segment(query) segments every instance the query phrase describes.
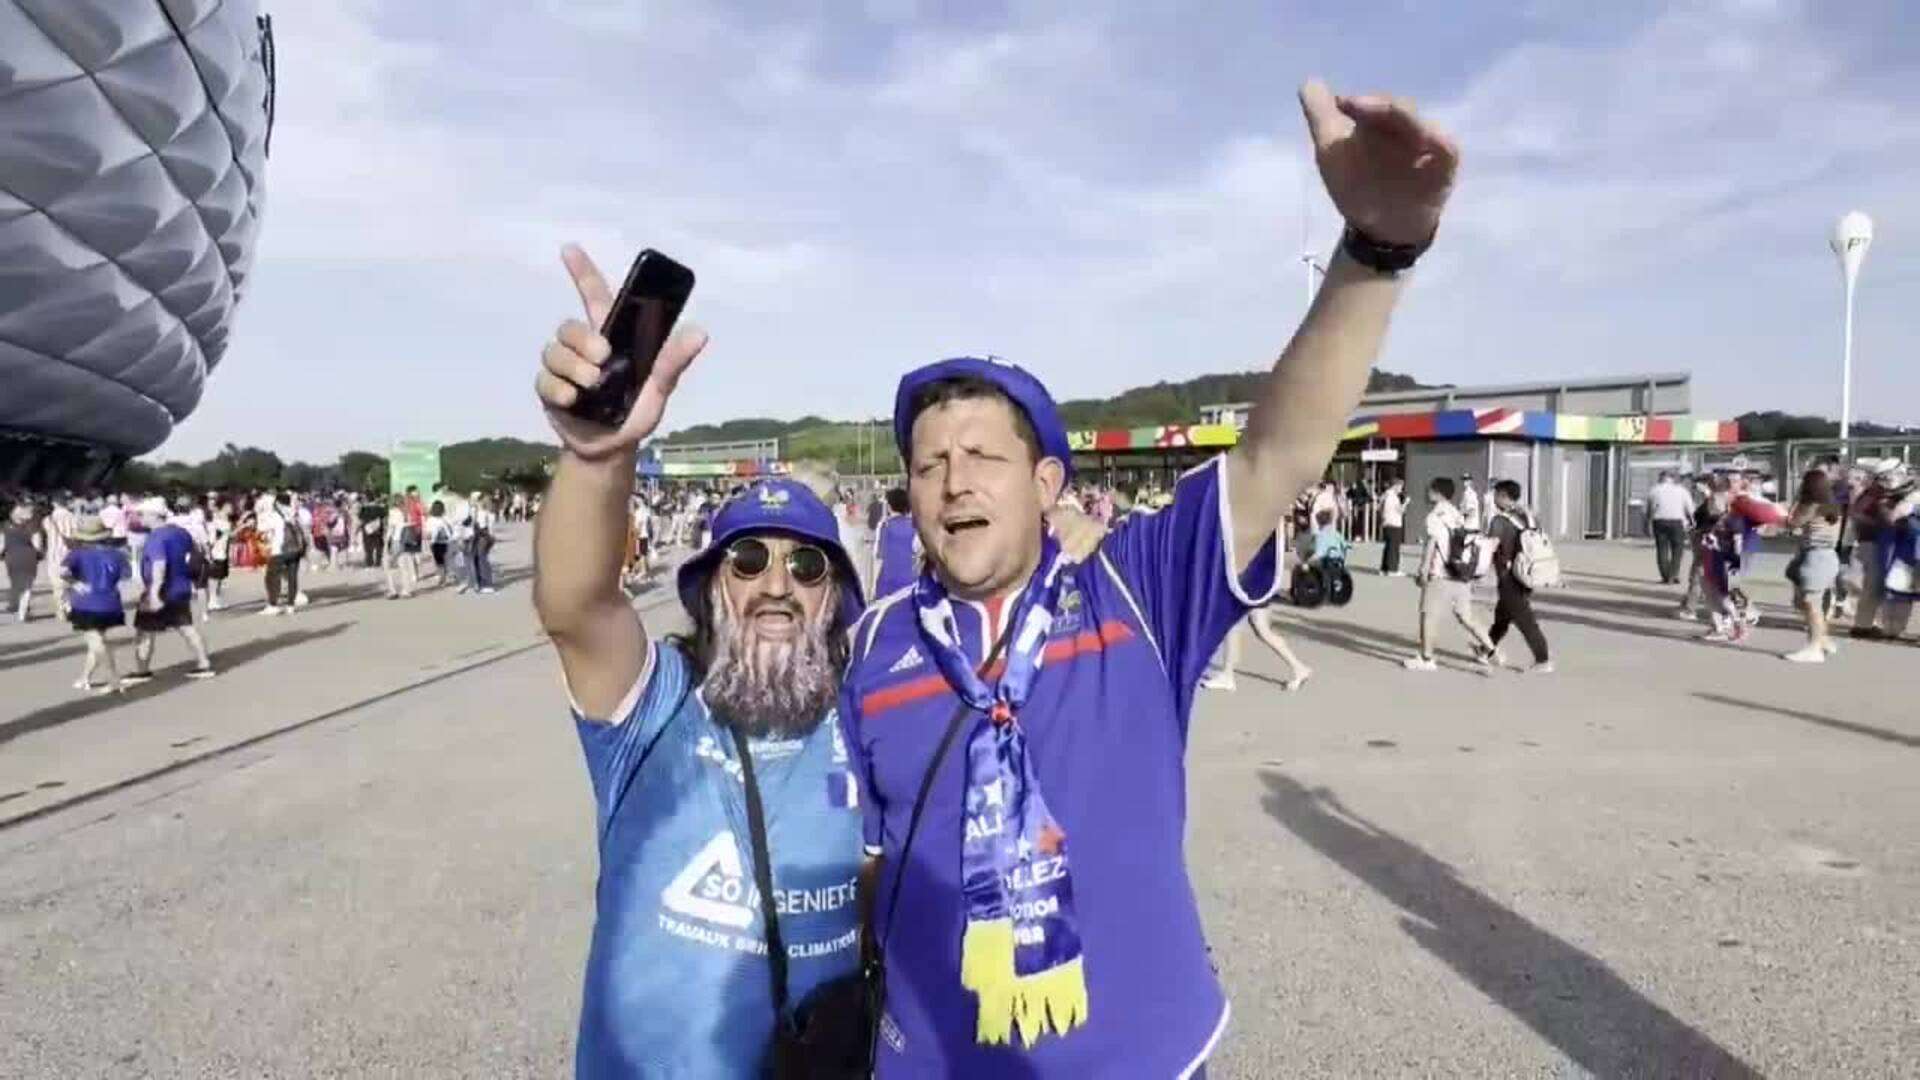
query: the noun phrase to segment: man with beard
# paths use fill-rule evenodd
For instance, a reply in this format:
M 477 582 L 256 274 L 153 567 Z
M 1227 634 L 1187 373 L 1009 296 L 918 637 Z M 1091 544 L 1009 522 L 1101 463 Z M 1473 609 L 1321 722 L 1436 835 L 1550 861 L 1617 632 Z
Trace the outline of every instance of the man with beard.
M 952 359 L 907 374 L 895 395 L 895 437 L 908 471 L 908 499 L 928 564 L 913 588 L 879 600 L 855 628 L 839 714 L 863 789 L 864 840 L 880 867 L 874 923 L 887 971 L 878 1065 L 879 1076 L 1050 1077 L 1187 1077 L 1203 1070 L 1229 1020 L 1226 1000 L 1212 967 L 1184 859 L 1186 735 L 1197 682 L 1224 634 L 1278 584 L 1274 532 L 1293 495 L 1320 477 L 1369 376 L 1406 270 L 1431 242 L 1456 169 L 1457 149 L 1397 98 L 1338 98 L 1313 81 L 1300 94 L 1327 192 L 1349 225 L 1304 323 L 1276 362 L 1237 448 L 1183 476 L 1165 510 L 1119 524 L 1090 561 L 1065 559 L 1040 524 L 1072 474 L 1072 449 L 1051 395 L 1035 376 L 997 359 Z
M 656 428 L 673 383 L 705 343 L 697 332 L 683 331 L 666 344 L 632 414 L 618 431 L 593 425 L 560 411 L 597 378 L 610 346 L 597 332 L 611 301 L 607 284 L 581 251 L 570 247 L 565 255 L 589 319 L 566 323 L 546 349 L 537 391 L 565 445 L 537 520 L 535 604 L 561 659 L 596 801 L 600 871 L 576 1053 L 578 1077 L 742 1077 L 759 1075 L 774 1037 L 774 999 L 745 783 L 749 768 L 761 793 L 775 912 L 787 957 L 785 990 L 792 1003 L 857 968 L 860 940 L 856 790 L 832 714 L 848 625 L 861 611 L 862 595 L 832 511 L 802 484 L 780 478 L 753 484 L 713 514 L 710 545 L 680 568 L 677 585 L 692 628 L 686 635 L 655 642 L 620 589 L 636 445 Z

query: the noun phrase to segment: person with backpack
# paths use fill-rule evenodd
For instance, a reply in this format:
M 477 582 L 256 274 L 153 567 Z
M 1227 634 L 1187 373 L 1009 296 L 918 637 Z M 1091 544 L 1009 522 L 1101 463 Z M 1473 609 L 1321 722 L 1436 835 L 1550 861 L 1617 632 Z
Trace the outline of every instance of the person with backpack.
M 291 610 L 292 592 L 285 589 L 285 564 L 282 555 L 288 544 L 287 533 L 294 528 L 279 511 L 273 497 L 262 494 L 256 503 L 252 517 L 252 528 L 265 555 L 265 581 L 266 602 L 260 615 L 278 615 Z
M 1442 615 L 1450 613 L 1470 637 L 1476 662 L 1490 668 L 1496 649 L 1472 611 L 1471 583 L 1485 571 L 1480 531 L 1470 528 L 1460 510 L 1453 504 L 1456 488 L 1453 479 L 1439 476 L 1428 486 L 1427 495 L 1432 507 L 1425 521 L 1425 544 L 1415 579 L 1421 590 L 1418 652 L 1402 662 L 1409 671 L 1437 671 L 1434 647 Z
M 152 660 L 158 635 L 167 629 L 177 632 L 190 648 L 195 664 L 186 677 L 201 680 L 215 675 L 207 647 L 196 626 L 193 602 L 196 563 L 203 569 L 204 561 L 182 515 L 171 514 L 164 499 L 154 498 L 143 503 L 136 511 L 148 531 L 137 568 L 141 587 L 135 613 L 134 669 L 120 679 L 126 684 L 140 683 L 152 679 Z
M 1535 660 L 1527 672 L 1535 674 L 1551 674 L 1554 670 L 1547 643 L 1530 604 L 1534 587 L 1547 584 L 1545 576 L 1557 576 L 1557 565 L 1532 512 L 1521 504 L 1521 487 L 1515 480 L 1500 480 L 1493 485 L 1494 512 L 1488 534 L 1494 545 L 1492 560 L 1498 598 L 1489 637 L 1494 646 L 1494 663 L 1505 663 L 1498 648 L 1510 627 L 1518 627 Z

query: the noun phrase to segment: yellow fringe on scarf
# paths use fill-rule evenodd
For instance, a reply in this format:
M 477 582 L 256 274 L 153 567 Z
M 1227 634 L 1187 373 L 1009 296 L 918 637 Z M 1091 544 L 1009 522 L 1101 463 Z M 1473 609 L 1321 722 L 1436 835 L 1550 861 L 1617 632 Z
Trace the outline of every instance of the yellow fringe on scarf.
M 1050 1027 L 1055 1034 L 1065 1035 L 1085 1022 L 1088 1014 L 1088 996 L 1081 957 L 1066 964 L 1016 980 L 1017 1018 L 1025 1046 L 1031 1048 Z
M 1082 959 L 1028 976 L 1015 976 L 1013 926 L 1011 919 L 967 923 L 962 945 L 961 984 L 978 996 L 976 1042 L 985 1045 L 1009 1044 L 1017 1021 L 1023 1045 L 1029 1048 L 1050 1030 L 1062 1036 L 1085 1023 L 1089 1011 Z

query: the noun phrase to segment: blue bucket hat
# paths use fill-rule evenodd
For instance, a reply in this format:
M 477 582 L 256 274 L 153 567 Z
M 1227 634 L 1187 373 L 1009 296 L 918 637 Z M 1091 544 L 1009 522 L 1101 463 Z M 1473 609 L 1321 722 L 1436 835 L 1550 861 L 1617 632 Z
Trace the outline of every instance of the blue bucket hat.
M 896 394 L 893 423 L 897 446 L 903 461 L 910 460 L 911 435 L 914 418 L 911 410 L 914 399 L 926 387 L 943 379 L 976 378 L 996 386 L 1020 409 L 1036 432 L 1043 457 L 1052 457 L 1062 462 L 1068 483 L 1073 479 L 1072 450 L 1055 402 L 1045 387 L 1035 376 L 1014 364 L 996 357 L 959 357 L 945 360 L 916 369 L 902 378 Z
M 775 478 L 757 481 L 723 504 L 714 515 L 709 546 L 681 566 L 677 574 L 677 589 L 684 606 L 691 611 L 731 542 L 751 534 L 776 533 L 813 542 L 826 552 L 841 582 L 842 592 L 835 623 L 840 629 L 851 625 L 864 609 L 864 598 L 858 574 L 840 540 L 838 524 L 833 513 L 808 487 L 792 479 Z

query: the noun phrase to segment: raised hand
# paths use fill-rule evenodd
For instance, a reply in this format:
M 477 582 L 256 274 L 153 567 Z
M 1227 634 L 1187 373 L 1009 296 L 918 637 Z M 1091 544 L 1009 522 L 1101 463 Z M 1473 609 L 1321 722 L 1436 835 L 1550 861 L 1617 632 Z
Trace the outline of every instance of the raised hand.
M 663 419 L 666 405 L 680 378 L 706 345 L 708 336 L 696 327 L 681 327 L 663 345 L 627 419 L 615 429 L 578 418 L 564 410 L 574 404 L 582 388 L 594 386 L 611 354 L 611 345 L 600 332 L 615 300 L 603 274 L 582 249 L 572 243 L 562 248 L 562 259 L 581 299 L 586 319 L 564 321 L 541 353 L 542 365 L 536 379 L 536 392 L 555 431 L 569 450 L 583 458 L 596 459 L 636 445 L 651 435 Z
M 1056 506 L 1047 512 L 1046 519 L 1051 531 L 1060 544 L 1067 559 L 1077 563 L 1086 561 L 1096 553 L 1110 529 L 1096 518 L 1073 507 Z
M 1399 245 L 1425 245 L 1433 236 L 1454 181 L 1460 154 L 1455 141 L 1418 116 L 1411 100 L 1383 95 L 1336 96 L 1318 79 L 1308 81 L 1298 92 L 1327 194 L 1345 219 L 1378 241 Z

